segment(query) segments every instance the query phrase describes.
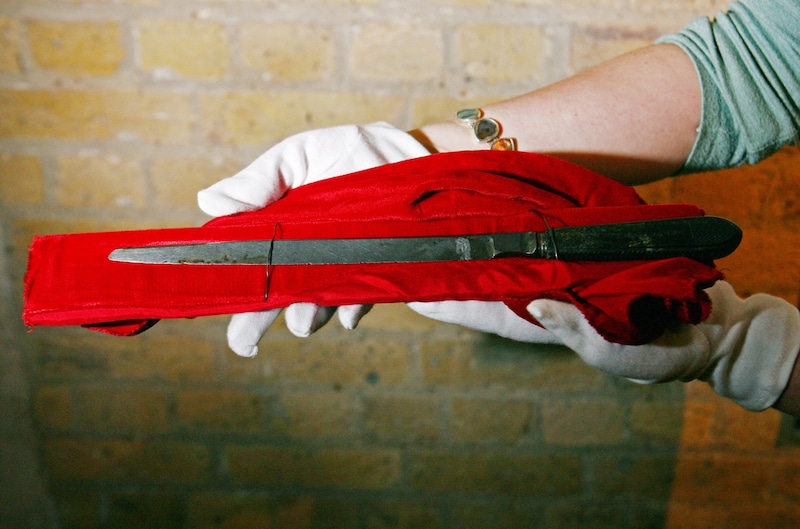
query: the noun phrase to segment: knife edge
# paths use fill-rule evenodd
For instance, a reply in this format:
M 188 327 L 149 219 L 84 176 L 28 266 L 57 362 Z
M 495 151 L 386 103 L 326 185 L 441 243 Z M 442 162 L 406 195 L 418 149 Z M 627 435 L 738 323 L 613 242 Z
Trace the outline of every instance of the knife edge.
M 498 255 L 493 234 L 478 235 L 348 239 L 291 239 L 213 242 L 118 248 L 112 251 L 107 258 L 111 261 L 144 264 L 204 265 L 305 265 L 403 263 L 478 260 L 491 259 Z

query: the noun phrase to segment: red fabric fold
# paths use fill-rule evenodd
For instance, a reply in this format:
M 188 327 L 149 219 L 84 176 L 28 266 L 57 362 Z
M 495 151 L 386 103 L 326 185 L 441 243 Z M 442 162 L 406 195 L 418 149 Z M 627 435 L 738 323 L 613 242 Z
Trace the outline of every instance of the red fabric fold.
M 269 267 L 251 266 L 145 265 L 107 261 L 108 253 L 119 247 L 251 239 L 292 239 L 448 235 L 509 231 L 544 230 L 550 227 L 594 224 L 703 215 L 701 210 L 689 204 L 646 205 L 633 189 L 579 167 L 554 158 L 529 153 L 484 151 L 441 154 L 389 165 L 299 187 L 279 201 L 259 211 L 214 219 L 202 227 L 59 235 L 36 237 L 31 247 L 26 278 L 24 321 L 29 325 L 81 325 L 112 334 L 137 334 L 161 318 L 177 318 L 281 308 L 300 301 L 329 306 L 364 303 L 455 300 L 503 301 L 523 318 L 531 319 L 524 307 L 532 300 L 543 296 L 576 304 L 604 337 L 622 343 L 643 343 L 659 336 L 671 319 L 697 324 L 710 313 L 710 302 L 702 291 L 722 276 L 712 265 L 681 258 L 655 261 L 595 262 L 564 262 L 525 258 L 505 258 L 488 261 L 352 265 L 298 265 Z

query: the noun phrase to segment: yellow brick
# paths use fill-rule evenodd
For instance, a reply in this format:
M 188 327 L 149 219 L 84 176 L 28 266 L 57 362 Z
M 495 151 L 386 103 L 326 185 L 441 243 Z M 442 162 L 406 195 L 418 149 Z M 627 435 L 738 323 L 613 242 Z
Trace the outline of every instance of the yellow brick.
M 227 491 L 209 489 L 191 493 L 188 502 L 189 517 L 193 527 L 201 527 L 282 528 L 308 529 L 314 527 L 313 519 L 318 519 L 320 506 L 316 499 L 308 496 L 283 497 L 276 501 L 276 497 L 268 493 L 251 492 L 243 494 L 231 493 Z M 338 509 L 331 517 L 326 519 L 332 519 L 339 513 Z M 343 502 L 338 500 L 334 503 L 338 506 Z
M 288 331 L 275 328 L 270 330 L 259 346 L 259 355 L 254 358 L 244 358 L 229 354 L 225 357 L 229 367 L 228 380 L 238 384 L 274 384 L 278 381 L 294 381 L 303 384 L 337 388 L 344 386 L 363 387 L 367 386 L 390 387 L 407 384 L 411 377 L 411 362 L 407 345 L 385 338 L 381 340 L 365 339 L 355 344 L 350 341 L 335 342 L 323 339 L 328 327 L 308 340 L 299 340 L 293 336 L 287 337 Z
M 491 98 L 485 96 L 480 98 L 466 100 L 461 98 L 442 96 L 425 96 L 414 99 L 412 110 L 412 127 L 419 127 L 428 124 L 453 119 L 457 110 L 465 108 L 479 108 L 487 103 L 492 102 Z M 493 100 L 500 100 L 499 96 Z
M 261 342 L 260 349 L 270 364 L 270 375 L 280 380 L 292 380 L 308 384 L 326 385 L 334 387 L 349 386 L 372 386 L 389 387 L 407 384 L 411 376 L 411 368 L 410 353 L 404 344 L 386 340 L 365 340 L 355 345 L 348 342 L 341 343 L 325 341 L 320 339 L 308 340 L 298 340 L 293 337 L 287 340 L 271 338 L 268 332 L 267 338 Z M 241 368 L 246 369 L 249 365 L 244 363 Z
M 63 430 L 69 427 L 72 423 L 73 411 L 74 407 L 72 403 L 71 393 L 68 387 L 62 386 L 38 385 L 35 389 L 33 396 L 33 410 L 35 420 L 38 426 L 47 429 L 54 429 Z
M 562 347 L 511 342 L 494 337 L 486 337 L 486 343 L 469 343 L 464 340 L 438 340 L 430 339 L 420 344 L 425 382 L 431 384 L 461 387 L 487 387 L 527 389 L 534 387 L 541 390 L 587 391 L 599 387 L 605 379 L 605 375 L 583 363 L 574 353 Z
M 82 339 L 75 339 L 68 333 L 59 333 L 56 340 L 48 340 L 38 344 L 40 350 L 35 359 L 35 370 L 38 378 L 45 381 L 53 380 L 60 381 L 85 380 L 90 377 L 96 377 L 101 378 L 107 376 L 107 362 L 103 354 L 92 348 L 91 340 L 97 335 L 81 332 Z M 125 345 L 121 339 L 111 342 L 102 337 L 97 340 L 101 343 L 109 343 L 113 346 L 108 348 L 110 352 L 115 352 L 114 345 Z M 68 395 L 64 395 L 65 402 L 64 407 L 68 407 Z
M 75 420 L 73 422 L 73 429 L 86 432 L 144 434 L 163 433 L 167 428 L 168 403 L 166 391 L 160 389 L 142 388 L 102 388 L 80 387 L 72 390 Z
M 134 379 L 153 380 L 163 380 L 176 383 L 188 383 L 215 380 L 216 375 L 215 356 L 213 346 L 207 339 L 178 336 L 161 336 L 154 329 L 142 338 L 144 342 L 140 351 L 129 351 L 124 354 L 115 355 L 110 358 L 109 371 L 114 376 Z
M 217 488 L 195 492 L 190 495 L 188 503 L 189 515 L 193 527 L 246 528 L 275 528 L 310 529 L 314 527 L 323 527 L 335 520 L 336 527 L 356 527 L 360 525 L 356 516 L 358 500 L 339 496 L 335 498 L 324 499 L 312 494 L 302 493 L 298 495 L 283 496 L 277 502 L 275 495 L 269 492 L 232 492 Z M 419 527 L 413 524 L 405 527 Z
M 680 439 L 683 420 L 683 406 L 679 403 L 642 401 L 633 403 L 631 414 L 631 431 L 637 439 L 650 440 L 657 442 L 676 442 Z
M 261 385 L 274 383 L 275 377 L 270 356 L 274 346 L 270 343 L 277 332 L 277 328 L 271 328 L 267 334 L 267 338 L 263 339 L 259 346 L 259 354 L 254 357 L 241 357 L 228 350 L 224 356 L 226 368 L 226 377 L 229 382 L 240 385 L 257 384 Z M 218 334 L 222 337 L 225 333 L 224 329 Z M 276 327 L 277 323 L 272 326 Z
M 483 493 L 488 494 L 542 497 L 546 496 L 561 497 L 581 492 L 583 479 L 583 466 L 579 456 L 565 455 L 550 455 L 493 453 L 480 451 L 475 453 L 439 452 L 423 452 L 413 456 L 411 478 L 411 484 L 415 489 L 431 492 L 460 492 L 470 494 Z
M 92 2 L 107 3 L 113 2 L 117 3 L 136 4 L 153 6 L 157 6 L 162 0 L 92 0 Z M 77 4 L 86 3 L 87 0 L 59 0 L 60 2 Z
M 379 120 L 396 121 L 401 117 L 403 109 L 403 97 L 353 93 L 307 92 L 283 93 L 253 92 L 231 92 L 223 94 L 202 94 L 198 96 L 200 104 L 200 120 L 204 129 L 204 134 L 210 142 L 238 145 L 267 145 L 301 131 L 349 123 L 366 123 Z
M 469 399 L 458 399 L 453 404 L 451 430 L 453 436 L 457 441 L 474 442 L 499 441 L 510 442 L 518 440 L 525 436 L 531 424 L 533 412 L 532 407 L 529 403 L 518 401 L 492 400 L 473 398 Z
M 292 448 L 257 446 L 230 446 L 226 452 L 231 478 L 238 483 L 274 485 L 301 485 L 317 487 L 339 487 L 349 489 L 386 489 L 400 478 L 400 456 L 395 451 L 358 448 L 348 449 L 326 449 L 317 451 Z
M 651 35 L 631 34 L 620 28 L 593 28 L 585 29 L 572 40 L 570 48 L 570 65 L 574 71 L 580 71 L 633 50 L 640 48 L 652 43 L 659 36 L 655 34 Z
M 270 423 L 270 431 L 281 433 L 297 438 L 315 438 L 319 439 L 344 437 L 351 432 L 358 413 L 356 406 L 352 398 L 339 392 L 335 393 L 328 392 L 322 393 L 304 393 L 295 392 L 281 394 L 279 406 L 280 410 Z
M 380 396 L 365 398 L 364 427 L 368 433 L 383 441 L 395 441 L 400 440 L 410 443 L 429 443 L 434 442 L 441 437 L 442 433 L 439 424 L 439 405 L 438 400 L 432 398 Z
M 444 51 L 441 32 L 437 29 L 403 25 L 374 24 L 362 27 L 355 35 L 351 52 L 352 56 L 351 65 L 354 76 L 360 79 L 383 81 L 421 81 L 435 78 L 442 69 Z
M 317 4 L 324 5 L 328 4 L 333 5 L 359 5 L 376 4 L 381 0 L 314 0 L 312 4 Z M 264 4 L 270 6 L 274 6 L 274 0 L 215 0 L 220 3 L 235 3 Z M 290 0 L 284 3 L 287 4 L 301 4 L 305 0 Z
M 105 499 L 101 492 L 89 492 L 73 489 L 73 490 L 60 494 L 54 499 L 57 504 L 60 522 L 68 526 L 81 527 L 102 527 L 101 516 L 105 515 L 103 506 Z
M 137 527 L 156 527 L 163 524 L 165 519 L 171 521 L 184 519 L 185 513 L 185 497 L 180 493 L 167 490 L 152 491 L 148 490 L 117 490 L 108 494 L 106 502 L 101 511 L 104 519 L 113 520 L 114 525 L 125 524 L 128 520 L 135 519 Z
M 162 0 L 122 0 L 124 3 L 151 6 L 158 6 Z M 83 1 L 81 0 L 75 0 L 78 1 Z M 104 1 L 109 1 L 107 0 L 101 0 Z M 67 1 L 73 1 L 69 0 Z
M 459 506 L 453 513 L 451 527 L 513 527 L 517 528 L 526 527 L 536 527 L 541 525 L 542 514 L 535 514 L 535 507 L 516 503 L 506 504 L 501 504 L 489 502 L 477 502 L 467 501 Z
M 494 0 L 435 0 L 435 3 L 439 3 L 457 5 L 471 6 L 474 5 L 483 5 L 488 4 Z
M 153 142 L 169 142 L 184 141 L 188 139 L 195 119 L 194 112 L 187 95 L 164 92 L 147 92 L 135 90 L 48 91 L 0 90 L 0 137 L 39 138 L 51 138 L 75 140 L 139 140 Z
M 3 153 L 0 157 L 0 203 L 12 206 L 17 205 L 36 204 L 41 202 L 46 194 L 41 165 L 37 157 L 25 156 L 19 156 Z
M 504 0 L 504 2 L 513 5 L 534 5 L 555 6 L 563 9 L 566 6 L 574 6 L 578 9 L 586 9 L 590 7 L 601 7 L 619 9 L 619 4 L 618 0 L 531 0 Z M 679 2 L 684 2 L 687 0 L 673 0 Z
M 608 498 L 617 498 L 623 495 L 634 494 L 638 497 L 647 497 L 655 500 L 669 497 L 671 482 L 671 475 L 676 463 L 674 455 L 635 455 L 628 453 L 622 452 L 616 455 L 602 456 L 593 462 L 594 481 L 600 494 Z
M 225 76 L 228 70 L 229 45 L 225 27 L 219 23 L 203 21 L 191 21 L 172 19 L 151 19 L 138 22 L 137 41 L 141 68 L 160 77 L 210 78 L 217 79 Z
M 594 399 L 590 401 L 558 399 L 544 403 L 542 411 L 542 425 L 545 441 L 550 444 L 563 445 L 612 445 L 622 442 L 626 436 L 626 416 L 621 405 L 608 399 Z
M 153 190 L 155 203 L 160 207 L 167 208 L 174 208 L 197 209 L 197 203 L 196 196 L 198 191 L 209 186 L 219 180 L 232 175 L 242 169 L 242 165 L 229 159 L 196 157 L 192 158 L 161 158 L 154 160 L 150 172 L 150 185 Z
M 72 156 L 59 158 L 59 168 L 56 178 L 56 187 L 55 192 L 58 203 L 70 207 L 93 207 L 131 209 L 141 209 L 146 203 L 146 189 L 138 159 L 122 158 L 114 156 Z
M 162 336 L 158 330 L 160 325 L 141 336 L 125 339 L 79 329 L 59 329 L 58 333 L 47 341 L 39 346 L 40 352 L 36 360 L 37 373 L 41 378 L 49 380 L 80 380 L 93 379 L 134 381 L 139 383 L 164 382 L 188 384 L 214 380 L 217 372 L 213 347 L 207 339 L 172 335 Z M 131 226 L 119 225 L 117 229 L 131 229 Z M 87 231 L 82 225 L 80 231 Z
M 198 444 L 143 439 L 125 440 L 112 439 L 104 440 L 71 439 L 53 438 L 43 444 L 43 459 L 55 481 L 84 480 L 98 479 L 118 481 L 131 480 L 152 480 L 162 483 L 176 483 L 201 482 L 207 475 L 211 457 L 208 447 Z
M 263 72 L 268 79 L 301 81 L 329 78 L 335 67 L 335 43 L 332 31 L 324 27 L 300 24 L 273 24 L 254 22 L 244 24 L 241 29 L 240 44 L 243 64 L 249 69 Z
M 312 4 L 318 4 L 349 5 L 372 4 L 379 2 L 381 0 L 314 0 Z M 271 7 L 274 6 L 274 0 L 216 0 L 216 2 L 221 4 L 228 3 L 234 3 L 263 4 Z M 296 4 L 304 2 L 306 0 L 289 0 L 284 4 Z M 79 2 L 83 0 L 75 0 Z
M 176 399 L 176 416 L 180 424 L 195 430 L 206 432 L 239 432 L 256 431 L 262 427 L 263 405 L 258 395 L 236 391 L 216 390 L 190 390 L 181 392 Z
M 32 57 L 39 66 L 76 75 L 106 76 L 116 72 L 125 56 L 125 52 L 121 42 L 121 29 L 116 22 L 73 22 L 51 21 L 30 21 L 27 26 L 27 30 Z
M 385 332 L 390 331 L 402 333 L 424 333 L 433 331 L 442 324 L 434 320 L 422 316 L 411 310 L 405 304 L 397 303 L 395 304 L 382 304 L 374 306 L 366 317 L 359 322 L 358 329 L 360 331 L 376 330 L 380 332 Z
M 18 21 L 8 17 L 0 16 L 0 72 L 15 73 L 20 71 L 19 57 L 20 49 L 20 30 Z
M 630 7 L 634 9 L 643 11 L 666 10 L 676 10 L 686 12 L 691 9 L 698 10 L 711 14 L 718 10 L 724 9 L 729 3 L 727 0 L 659 0 L 657 3 L 649 0 L 630 0 Z
M 462 27 L 457 34 L 457 43 L 458 57 L 468 78 L 475 78 L 492 83 L 498 83 L 542 78 L 542 70 L 546 41 L 542 28 L 526 25 L 519 26 L 503 25 L 476 25 Z

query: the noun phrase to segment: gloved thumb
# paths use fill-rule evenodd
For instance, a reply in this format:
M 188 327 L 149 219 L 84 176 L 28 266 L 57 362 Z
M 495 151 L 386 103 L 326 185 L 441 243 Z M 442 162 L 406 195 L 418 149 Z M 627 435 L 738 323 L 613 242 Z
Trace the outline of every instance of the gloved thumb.
M 575 352 L 590 366 L 605 372 L 622 376 L 640 382 L 651 381 L 653 375 L 646 366 L 640 365 L 641 360 L 647 361 L 645 355 L 637 352 L 637 348 L 624 346 L 606 341 L 591 325 L 578 308 L 571 304 L 547 299 L 537 299 L 528 305 L 527 310 L 536 320 L 566 346 Z
M 610 342 L 603 338 L 576 306 L 566 303 L 541 298 L 530 303 L 527 308 L 531 315 L 568 347 L 574 351 L 589 365 L 602 371 L 641 383 L 664 382 L 678 379 L 686 381 L 695 378 L 706 364 L 709 351 L 708 340 L 695 325 L 682 325 L 675 329 L 669 330 L 652 343 L 636 346 Z
M 198 205 L 203 212 L 214 217 L 230 215 L 236 213 L 258 210 L 280 198 L 286 192 L 286 184 L 281 178 L 269 177 L 251 165 L 235 175 L 217 182 L 211 186 L 198 192 L 197 197 Z
M 561 343 L 576 351 L 581 351 L 585 346 L 587 340 L 606 342 L 589 323 L 577 307 L 571 304 L 548 299 L 538 299 L 533 301 L 528 305 L 527 310 L 541 325 L 558 338 Z
M 475 300 L 459 301 L 450 300 L 434 302 L 411 302 L 406 305 L 420 315 L 442 322 L 451 323 L 482 332 L 493 334 L 517 341 L 544 344 L 560 344 L 559 340 L 546 330 L 517 315 L 502 302 L 491 302 Z

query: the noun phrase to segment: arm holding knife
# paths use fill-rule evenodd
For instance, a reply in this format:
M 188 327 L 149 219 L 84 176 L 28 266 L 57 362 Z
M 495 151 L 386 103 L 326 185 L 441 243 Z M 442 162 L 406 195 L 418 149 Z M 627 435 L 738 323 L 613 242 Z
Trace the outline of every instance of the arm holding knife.
M 632 186 L 684 172 L 718 169 L 758 161 L 786 144 L 798 143 L 800 114 L 800 8 L 794 0 L 743 0 L 713 21 L 699 19 L 655 45 L 630 53 L 543 89 L 482 108 L 484 115 L 501 123 L 503 137 L 514 137 L 519 150 L 556 155 Z M 528 324 L 499 303 L 471 302 L 414 303 L 411 308 L 428 317 L 523 341 L 563 343 L 577 352 L 590 366 L 643 383 L 703 379 L 720 394 L 756 411 L 772 406 L 800 417 L 800 367 L 794 367 L 800 348 L 800 313 L 784 300 L 761 294 L 741 301 L 726 282 L 708 289 L 714 303 L 710 319 L 700 325 L 680 327 L 645 346 L 624 346 L 604 341 L 573 306 L 549 300 L 536 300 L 528 308 L 547 330 Z M 212 216 L 257 209 L 279 199 L 290 188 L 314 181 L 435 152 L 487 149 L 487 144 L 477 142 L 471 129 L 454 122 L 442 122 L 405 133 L 386 124 L 338 127 L 296 135 L 275 146 L 242 172 L 199 193 L 200 207 Z M 235 315 L 228 330 L 229 345 L 239 354 L 254 355 L 258 341 L 278 312 Z M 304 304 L 286 308 L 287 325 L 296 335 L 307 336 L 326 322 L 336 309 Z M 352 329 L 369 307 L 339 307 L 340 322 Z

